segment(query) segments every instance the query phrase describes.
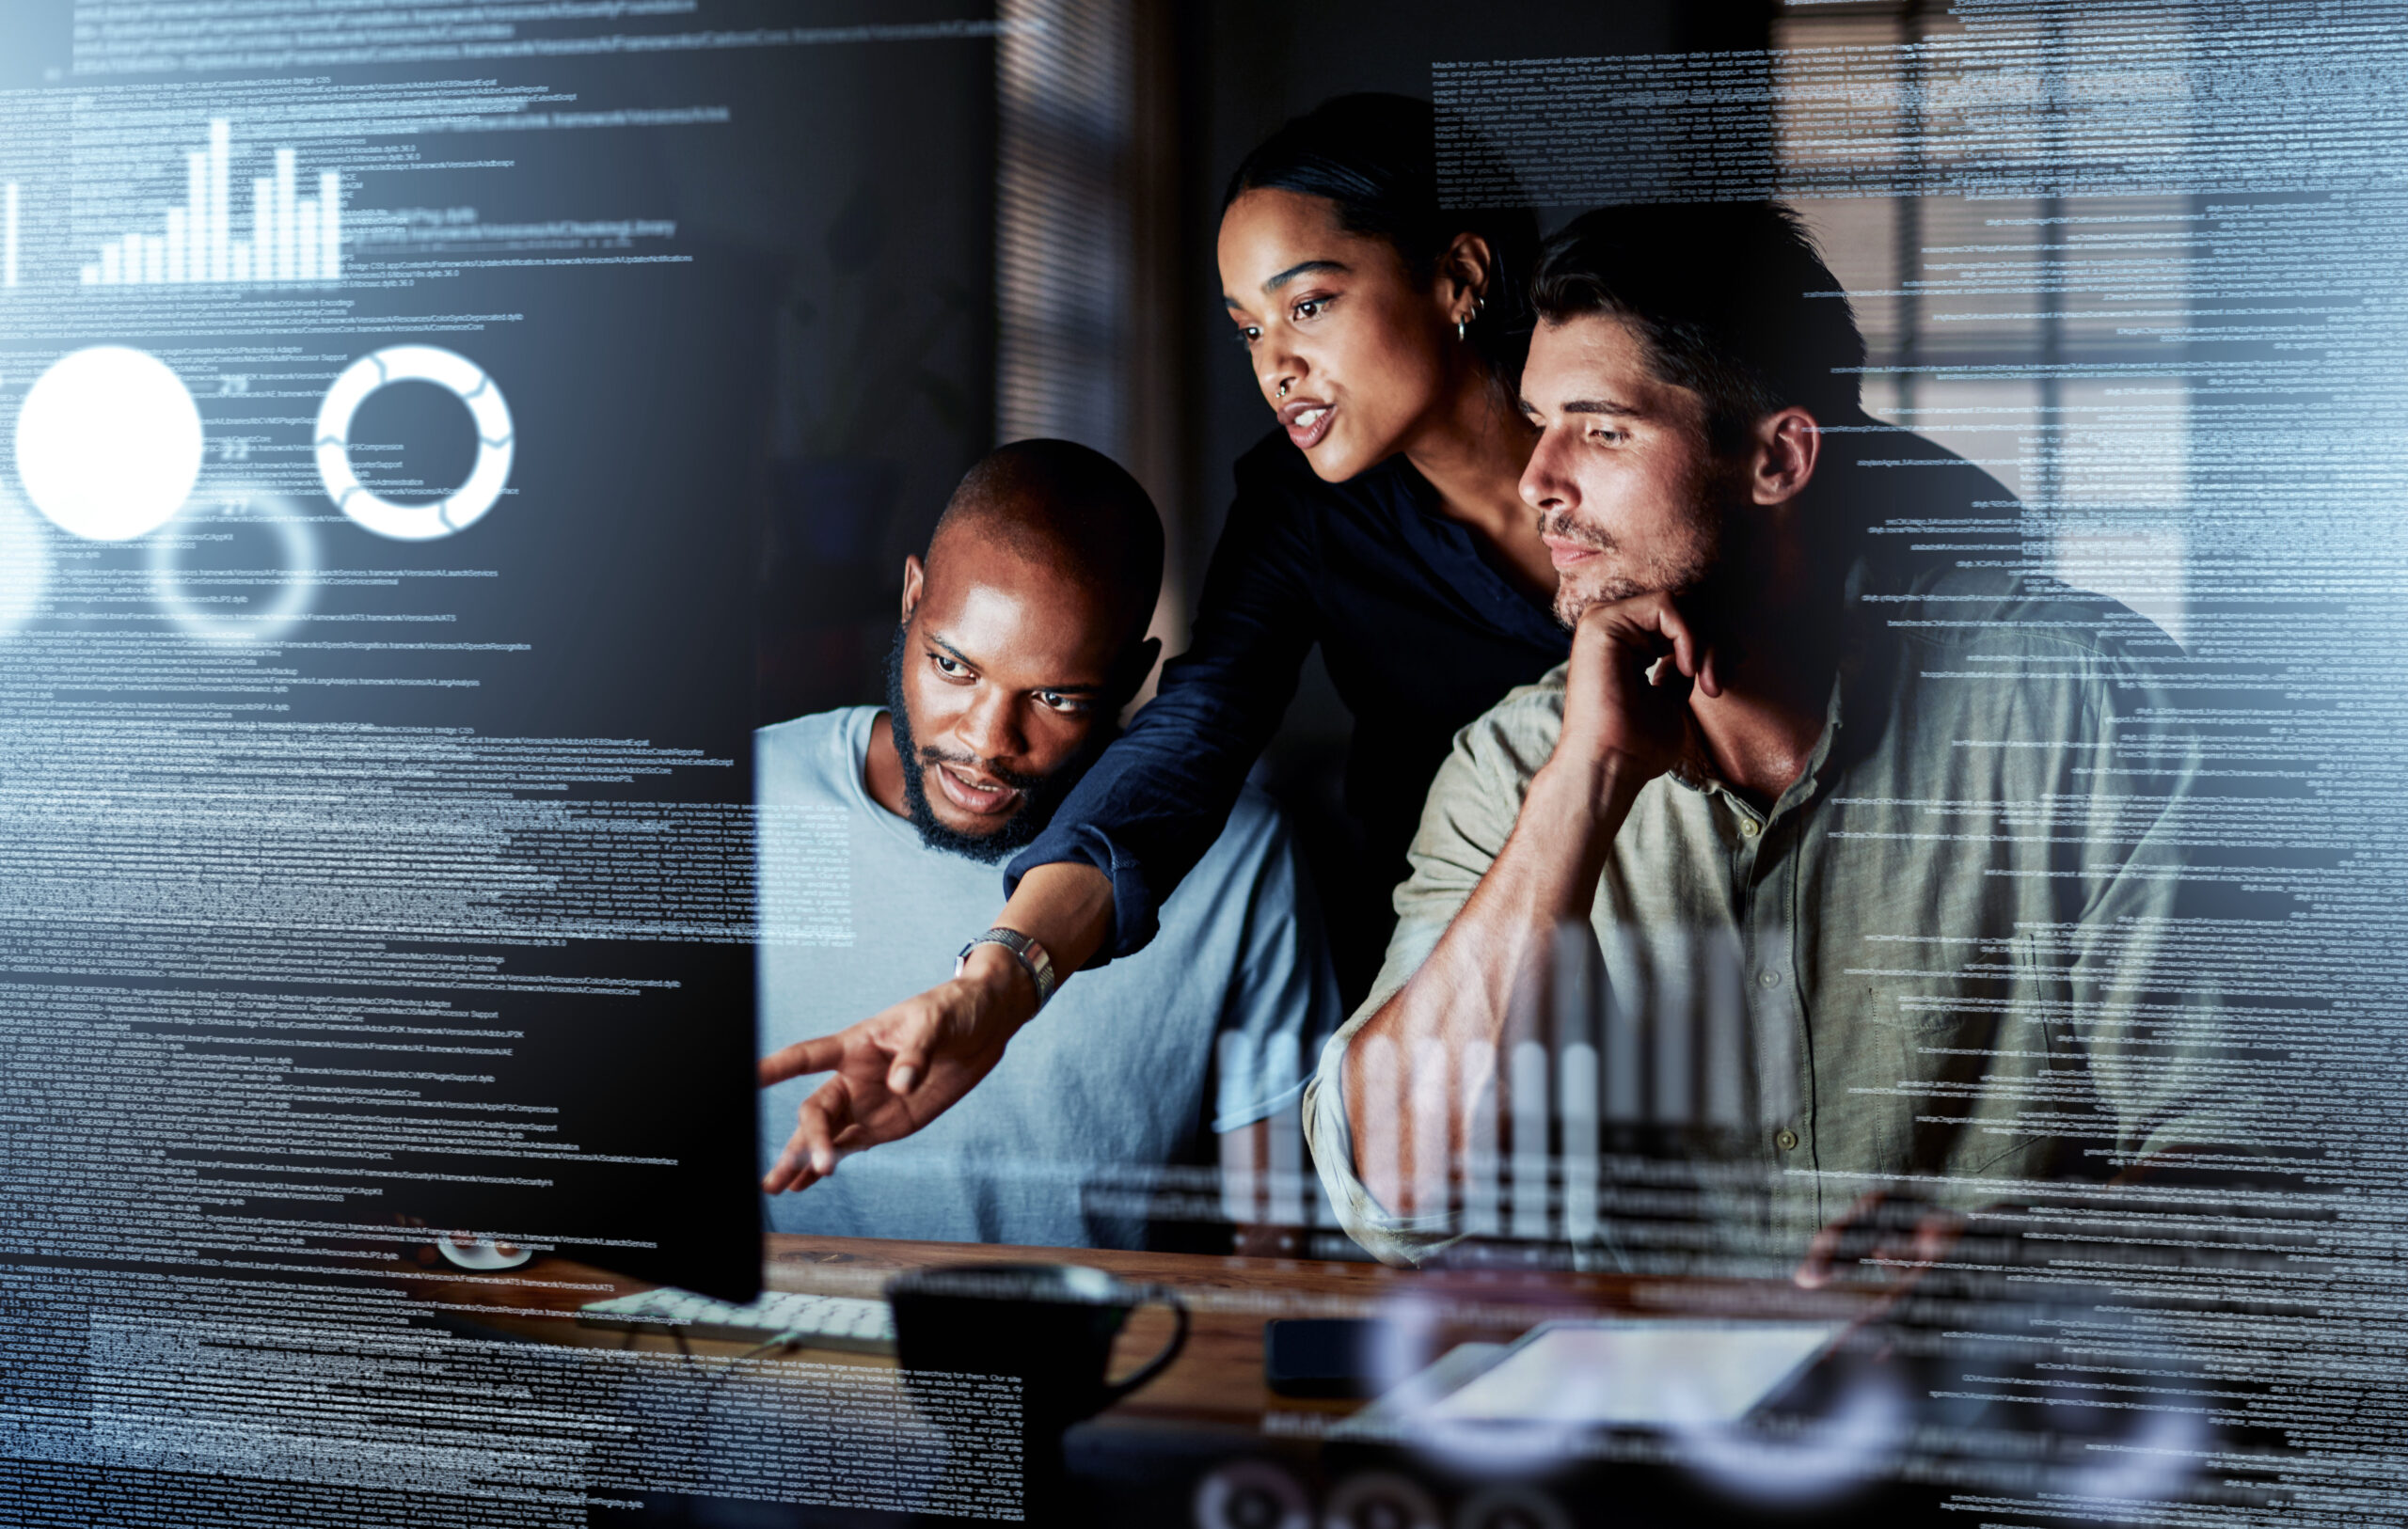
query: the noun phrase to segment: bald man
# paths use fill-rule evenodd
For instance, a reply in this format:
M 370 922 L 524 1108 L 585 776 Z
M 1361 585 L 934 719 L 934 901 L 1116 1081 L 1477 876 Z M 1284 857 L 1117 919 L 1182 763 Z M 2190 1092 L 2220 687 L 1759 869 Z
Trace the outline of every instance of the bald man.
M 1267 798 L 1249 791 L 1212 850 L 1164 908 L 1162 936 L 1142 954 L 1083 975 L 990 1056 L 943 1059 L 901 1094 L 887 1085 L 910 1063 L 872 1021 L 848 1024 L 953 977 L 958 962 L 1009 962 L 1040 984 L 1045 953 L 1004 941 L 956 943 L 993 912 L 998 864 L 1030 840 L 1115 732 L 1115 718 L 1150 670 L 1159 644 L 1145 637 L 1163 571 L 1161 523 L 1141 487 L 1107 457 L 1064 441 L 1025 441 L 1003 448 L 975 465 L 950 500 L 925 558 L 908 558 L 886 704 L 826 712 L 763 729 L 756 736 L 757 790 L 763 808 L 762 1159 L 772 1229 L 827 1235 L 1066 1246 L 1146 1246 L 1149 1205 L 1166 1187 L 1193 1205 L 1195 1182 L 1165 1170 L 1259 1163 L 1270 1149 L 1268 1122 L 1292 1109 L 1339 1010 L 1334 980 L 1285 826 Z

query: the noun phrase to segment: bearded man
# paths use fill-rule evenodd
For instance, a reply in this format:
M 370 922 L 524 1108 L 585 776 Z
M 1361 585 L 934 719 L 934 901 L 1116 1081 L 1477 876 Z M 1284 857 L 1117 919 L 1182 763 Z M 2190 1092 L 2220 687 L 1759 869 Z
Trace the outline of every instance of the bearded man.
M 1929 1255 L 1959 1209 L 1999 1202 L 2012 1184 L 2106 1178 L 2216 1137 L 2159 956 L 2176 931 L 2184 740 L 2164 735 L 2137 650 L 2162 637 L 2126 609 L 2018 564 L 1917 556 L 1893 530 L 1954 493 L 1935 515 L 2013 521 L 2017 508 L 1969 466 L 1860 410 L 1863 347 L 1840 288 L 1788 210 L 1766 203 L 1698 208 L 1621 207 L 1583 215 L 1550 241 L 1532 280 L 1539 323 L 1520 387 L 1540 438 L 1521 483 L 1560 571 L 1557 616 L 1576 634 L 1570 661 L 1467 727 L 1434 782 L 1397 906 L 1401 918 L 1374 991 L 1326 1050 L 1306 1107 L 1316 1161 L 1350 1234 L 1385 1260 L 1418 1261 L 1490 1223 L 1498 1121 L 1513 1123 L 1513 1161 L 1543 1144 L 1563 1166 L 1512 1219 L 1603 1249 L 1600 1262 L 1647 1265 L 1606 1199 L 1616 1121 L 1716 1125 L 1688 1136 L 1720 1156 L 1722 1190 L 1751 1184 L 1757 1224 L 1730 1241 L 1818 1284 L 1890 1205 L 1910 1205 L 1889 1253 Z M 1555 998 L 1554 1069 L 1517 1071 L 1516 1050 L 1532 1051 L 1531 994 L 1563 969 L 1566 929 L 1591 945 L 1592 1014 Z M 1707 1001 L 1647 1006 L 1676 977 Z
M 1129 473 L 1099 453 L 1066 440 L 1024 440 L 994 450 L 962 479 L 922 557 L 908 557 L 885 705 L 842 708 L 762 728 L 754 746 L 761 822 L 761 1156 L 768 1224 L 777 1232 L 1061 1246 L 1146 1246 L 1151 1206 L 1193 1199 L 1175 1170 L 1222 1168 L 1229 1214 L 1247 1224 L 1249 1201 L 1227 1191 L 1279 1154 L 1275 1119 L 1291 1109 L 1339 1003 L 1320 925 L 1285 823 L 1268 798 L 1250 789 L 1196 873 L 1165 905 L 1162 936 L 1144 953 L 1085 976 L 1053 1003 L 1050 961 L 1039 945 L 1002 929 L 958 948 L 958 930 L 992 910 L 994 866 L 1027 843 L 1104 746 L 1159 650 L 1146 633 L 1163 575 L 1164 536 L 1154 506 Z M 1044 1012 L 979 1057 L 908 1053 L 878 1027 L 850 1024 L 981 962 L 1020 968 Z M 905 1068 L 925 1074 L 903 1091 L 888 1085 Z

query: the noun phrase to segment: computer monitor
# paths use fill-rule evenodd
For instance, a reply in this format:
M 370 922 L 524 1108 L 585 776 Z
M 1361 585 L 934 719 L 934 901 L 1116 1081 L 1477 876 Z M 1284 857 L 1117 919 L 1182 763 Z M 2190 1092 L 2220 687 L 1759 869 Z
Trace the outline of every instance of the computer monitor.
M 852 166 L 808 118 L 840 55 L 809 46 L 657 60 L 607 47 L 534 53 L 529 71 L 467 61 L 452 23 L 354 12 L 271 35 L 35 4 L 2 22 L 6 389 L 8 695 L 0 711 L 14 764 L 9 1046 L 60 1106 L 16 1140 L 55 1226 L 11 1251 L 126 1268 L 238 1267 L 345 1278 L 466 1236 L 652 1278 L 749 1300 L 761 1269 L 752 1162 L 752 763 L 759 551 L 790 430 L 773 406 L 795 375 L 796 261 L 846 236 L 826 199 Z

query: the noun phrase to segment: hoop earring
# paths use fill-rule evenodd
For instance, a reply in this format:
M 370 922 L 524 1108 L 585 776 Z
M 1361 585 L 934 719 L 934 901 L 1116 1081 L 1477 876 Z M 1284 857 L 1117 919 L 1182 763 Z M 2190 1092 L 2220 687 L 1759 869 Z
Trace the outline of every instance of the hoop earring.
M 1475 295 L 1474 306 L 1469 315 L 1465 318 L 1459 319 L 1456 325 L 1459 342 L 1467 340 L 1468 323 L 1481 318 L 1484 312 L 1485 303 L 1482 297 Z

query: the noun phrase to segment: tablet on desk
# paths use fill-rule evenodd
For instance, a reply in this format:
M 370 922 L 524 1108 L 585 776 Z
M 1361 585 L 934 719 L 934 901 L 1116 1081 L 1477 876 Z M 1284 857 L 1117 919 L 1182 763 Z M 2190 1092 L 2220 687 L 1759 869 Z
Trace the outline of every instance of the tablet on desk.
M 1354 1419 L 1367 1432 L 1423 1425 L 1531 1424 L 1608 1428 L 1675 1427 L 1736 1423 L 1777 1395 L 1823 1356 L 1847 1327 L 1830 1321 L 1735 1321 L 1703 1318 L 1607 1318 L 1545 1323 L 1503 1349 L 1446 1360 Z

